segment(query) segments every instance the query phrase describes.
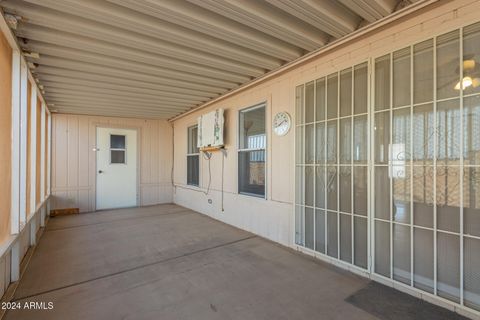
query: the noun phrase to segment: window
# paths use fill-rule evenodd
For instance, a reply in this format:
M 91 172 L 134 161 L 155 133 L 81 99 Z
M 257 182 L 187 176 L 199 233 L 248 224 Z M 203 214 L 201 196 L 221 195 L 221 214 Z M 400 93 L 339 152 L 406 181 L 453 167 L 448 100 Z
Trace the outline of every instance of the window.
M 239 150 L 238 157 L 239 193 L 263 197 L 265 196 L 265 154 L 266 142 L 265 119 L 265 103 L 245 110 L 240 111 L 239 122 L 240 120 L 239 131 Z
M 199 149 L 197 146 L 198 128 L 199 127 L 195 125 L 188 128 L 188 141 L 187 164 L 187 185 L 199 186 Z
M 125 164 L 126 162 L 126 136 L 124 135 L 110 135 L 110 163 L 113 164 Z

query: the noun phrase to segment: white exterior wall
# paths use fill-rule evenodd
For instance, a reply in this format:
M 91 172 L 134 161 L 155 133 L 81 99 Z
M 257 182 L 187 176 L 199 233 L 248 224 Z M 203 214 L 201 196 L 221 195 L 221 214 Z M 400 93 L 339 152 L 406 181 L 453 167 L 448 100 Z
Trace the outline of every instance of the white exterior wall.
M 93 150 L 96 143 L 96 126 L 127 128 L 137 129 L 137 135 L 139 136 L 137 148 L 139 156 L 137 164 L 138 168 L 138 192 L 137 203 L 141 206 L 172 202 L 171 168 L 172 164 L 172 131 L 171 124 L 164 120 L 157 120 L 135 119 L 77 115 L 55 114 L 52 118 L 52 176 L 51 180 L 52 196 L 52 209 L 61 208 L 80 208 L 81 212 L 95 211 L 96 173 L 96 154 Z
M 294 179 L 294 126 L 285 137 L 277 137 L 272 133 L 271 118 L 279 111 L 288 111 L 295 122 L 295 90 L 296 86 L 393 51 L 455 29 L 480 21 L 480 1 L 458 0 L 456 1 L 444 1 L 420 10 L 411 16 L 402 18 L 349 43 L 326 52 L 294 68 L 220 100 L 201 110 L 189 114 L 174 121 L 174 181 L 175 185 L 174 196 L 175 203 L 203 213 L 222 221 L 288 246 L 294 246 L 294 214 L 293 203 L 295 186 Z M 266 101 L 267 155 L 266 200 L 238 194 L 237 169 L 238 110 Z M 195 123 L 198 116 L 217 108 L 224 108 L 226 121 L 225 128 L 225 142 L 228 155 L 225 160 L 224 177 L 224 202 L 225 212 L 221 211 L 221 153 L 215 152 L 211 161 L 212 180 L 210 195 L 206 195 L 201 192 L 206 190 L 208 183 L 208 162 L 200 156 L 200 189 L 187 185 L 186 159 L 187 147 L 187 128 Z M 208 204 L 208 199 L 213 199 L 212 204 Z

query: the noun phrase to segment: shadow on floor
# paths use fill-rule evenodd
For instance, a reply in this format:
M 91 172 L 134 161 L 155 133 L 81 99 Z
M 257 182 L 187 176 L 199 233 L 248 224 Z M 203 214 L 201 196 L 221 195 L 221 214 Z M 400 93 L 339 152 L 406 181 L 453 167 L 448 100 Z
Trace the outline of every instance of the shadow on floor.
M 355 306 L 383 320 L 423 320 L 427 319 L 444 320 L 463 320 L 467 318 L 453 312 L 394 289 L 372 281 L 365 287 L 359 290 L 350 296 L 345 300 Z

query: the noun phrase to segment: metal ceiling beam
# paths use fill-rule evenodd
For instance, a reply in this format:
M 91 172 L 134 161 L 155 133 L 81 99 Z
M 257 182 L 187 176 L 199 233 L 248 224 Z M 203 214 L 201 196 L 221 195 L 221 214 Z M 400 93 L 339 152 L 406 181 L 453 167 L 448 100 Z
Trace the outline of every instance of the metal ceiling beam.
M 203 64 L 178 59 L 174 56 L 167 56 L 152 52 L 141 50 L 137 48 L 126 46 L 129 44 L 115 44 L 75 34 L 36 25 L 25 23 L 21 23 L 17 29 L 17 34 L 27 39 L 36 40 L 40 42 L 76 49 L 128 59 L 160 66 L 169 66 L 181 70 L 189 70 L 201 72 L 205 70 L 204 74 L 220 72 L 228 72 L 241 75 L 258 76 L 265 73 L 265 69 L 240 63 L 231 63 L 225 64 L 221 61 L 215 65 Z
M 186 88 L 180 88 L 175 86 L 169 85 L 158 84 L 142 81 L 110 77 L 105 75 L 94 73 L 75 70 L 70 70 L 62 68 L 40 66 L 34 70 L 34 74 L 41 80 L 46 76 L 58 76 L 75 80 L 90 81 L 96 81 L 108 84 L 116 84 L 130 86 L 133 88 L 140 88 L 156 90 L 160 92 L 170 92 L 179 94 L 194 95 L 202 97 L 210 97 L 219 96 L 219 94 Z
M 194 5 L 182 1 L 170 0 L 155 1 L 147 0 L 108 0 L 109 2 L 124 6 L 134 10 L 181 26 L 186 28 L 204 33 L 225 41 L 243 46 L 259 52 L 288 61 L 297 58 L 303 54 L 301 49 L 286 42 L 256 31 L 242 24 L 236 22 Z
M 41 66 L 51 66 L 83 71 L 84 70 L 109 75 L 116 77 L 130 78 L 135 79 L 161 83 L 176 83 L 178 86 L 188 88 L 196 88 L 200 90 L 212 90 L 218 93 L 238 86 L 238 84 L 220 80 L 193 75 L 179 73 L 163 70 L 153 74 L 143 72 L 145 69 L 135 71 L 133 68 L 127 69 L 121 68 L 122 64 L 109 63 L 105 62 L 101 63 L 94 63 L 91 61 L 82 61 L 71 58 L 64 58 L 46 55 L 43 55 L 39 61 Z
M 127 94 L 131 93 L 135 94 L 139 94 L 150 97 L 180 98 L 189 99 L 195 101 L 204 101 L 209 99 L 210 97 L 206 95 L 203 96 L 171 92 L 131 86 L 108 83 L 98 81 L 78 79 L 46 74 L 40 75 L 41 83 L 48 87 L 49 86 L 66 86 L 78 88 L 92 89 L 106 89 Z
M 399 1 L 397 0 L 339 0 L 342 4 L 349 8 L 354 12 L 370 23 L 382 18 L 393 12 L 395 8 Z
M 138 97 L 124 96 L 113 93 L 107 92 L 102 92 L 87 90 L 76 88 L 76 89 L 53 87 L 45 87 L 46 95 L 71 95 L 72 99 L 76 97 L 83 98 L 89 97 L 90 98 L 110 100 L 116 100 L 120 102 L 136 103 L 140 105 L 160 105 L 166 103 L 174 104 L 180 107 L 184 108 L 185 106 L 199 104 L 203 102 L 199 101 L 187 101 L 179 99 L 161 98 L 146 100 L 148 99 L 139 99 Z
M 57 90 L 55 91 L 46 91 L 45 96 L 54 99 L 62 99 L 72 101 L 89 101 L 97 103 L 108 103 L 115 103 L 119 105 L 126 105 L 142 107 L 146 107 L 159 108 L 164 105 L 177 109 L 188 109 L 188 105 L 180 102 L 164 101 L 161 100 L 148 102 L 143 101 L 139 101 L 135 99 L 123 99 L 122 97 L 108 96 L 109 95 L 94 94 L 86 95 L 81 93 L 64 90 L 65 91 Z
M 227 55 L 222 54 L 224 51 L 215 50 L 209 53 L 183 46 L 159 40 L 155 38 L 126 30 L 122 30 L 111 26 L 60 12 L 20 1 L 4 0 L 2 6 L 12 12 L 21 16 L 28 17 L 27 21 L 29 24 L 51 28 L 68 32 L 115 44 L 126 46 L 183 60 L 216 67 L 223 64 L 234 66 L 238 64 L 242 65 L 249 64 L 253 66 L 261 60 L 263 64 L 267 63 L 276 67 L 281 66 L 281 61 L 270 57 L 263 59 L 259 55 L 241 56 L 243 62 L 234 60 Z
M 45 55 L 101 64 L 114 64 L 123 68 L 128 69 L 132 68 L 142 70 L 146 73 L 154 73 L 160 70 L 165 70 L 169 72 L 177 72 L 181 73 L 199 75 L 210 78 L 223 80 L 235 83 L 242 83 L 251 80 L 253 77 L 202 67 L 196 65 L 186 66 L 187 65 L 180 66 L 170 65 L 166 62 L 161 66 L 147 62 L 130 59 L 125 59 L 119 56 L 125 56 L 120 54 L 118 56 L 100 54 L 86 50 L 75 49 L 31 40 L 26 44 L 21 45 L 24 50 L 31 52 L 38 52 L 40 56 Z
M 64 13 L 86 18 L 90 20 L 146 35 L 157 39 L 203 51 L 207 53 L 218 52 L 234 57 L 239 62 L 247 60 L 252 61 L 258 61 L 259 65 L 263 67 L 272 66 L 272 55 L 253 51 L 248 47 L 241 47 L 235 42 L 229 43 L 212 37 L 208 34 L 201 33 L 194 30 L 187 29 L 171 23 L 104 1 L 90 0 L 64 0 L 60 1 L 54 0 L 26 0 L 24 1 L 32 3 Z
M 172 107 L 171 109 L 163 109 L 159 107 L 136 106 L 131 104 L 119 104 L 115 102 L 102 101 L 82 100 L 66 100 L 62 98 L 52 98 L 52 99 L 55 109 L 61 105 L 80 106 L 80 107 L 85 106 L 95 106 L 99 107 L 102 106 L 108 108 L 116 108 L 134 111 L 140 111 L 138 112 L 144 111 L 162 113 L 178 113 L 188 108 L 181 109 Z
M 162 77 L 161 75 L 157 76 L 137 73 L 132 71 L 121 70 L 110 67 L 101 66 L 67 59 L 55 58 L 56 57 L 43 56 L 41 60 L 41 65 L 37 68 L 39 72 L 50 67 L 61 68 L 69 70 L 79 71 L 122 78 L 125 79 L 130 79 L 153 83 L 174 86 L 181 88 L 190 89 L 214 93 L 224 93 L 228 88 L 205 84 L 201 84 L 201 82 L 190 82 L 180 79 L 170 79 Z
M 53 110 L 61 111 L 65 108 L 80 110 L 90 109 L 91 110 L 102 110 L 108 115 L 113 112 L 127 112 L 130 114 L 134 114 L 146 116 L 153 114 L 158 115 L 169 116 L 178 114 L 182 111 L 167 111 L 160 109 L 153 110 L 149 109 L 140 108 L 129 106 L 124 106 L 113 104 L 94 103 L 88 102 L 67 101 L 65 102 L 60 101 L 56 101 L 52 109 Z
M 291 0 L 266 0 L 272 5 L 277 7 L 327 33 L 336 38 L 338 38 L 356 30 L 361 21 L 361 18 L 344 6 L 336 1 L 326 0 L 305 0 L 301 1 Z
M 40 59 L 30 59 L 33 61 L 37 61 L 41 64 L 44 56 L 66 59 L 106 66 L 113 66 L 123 70 L 134 71 L 145 74 L 158 75 L 160 74 L 164 77 L 175 79 L 188 80 L 190 81 L 195 80 L 197 82 L 205 83 L 214 82 L 211 84 L 218 85 L 222 83 L 231 87 L 235 87 L 239 84 L 247 81 L 251 79 L 250 77 L 241 76 L 234 74 L 226 75 L 228 74 L 218 75 L 215 78 L 204 75 L 194 74 L 190 72 L 183 71 L 160 67 L 131 61 L 119 58 L 106 56 L 75 49 L 71 49 L 47 44 L 43 44 L 36 41 L 29 41 L 28 47 L 32 51 L 40 54 Z
M 101 109 L 93 107 L 88 107 L 74 106 L 64 105 L 59 107 L 55 109 L 58 113 L 73 114 L 92 115 L 96 116 L 115 117 L 126 117 L 130 118 L 151 119 L 166 119 L 170 116 L 173 116 L 169 113 L 143 113 L 143 114 L 126 110 L 122 110 L 110 109 L 103 107 Z
M 325 33 L 302 21 L 262 1 L 252 0 L 188 0 L 189 2 L 246 25 L 259 31 L 289 42 L 308 51 L 314 50 L 324 45 L 328 42 L 329 36 Z

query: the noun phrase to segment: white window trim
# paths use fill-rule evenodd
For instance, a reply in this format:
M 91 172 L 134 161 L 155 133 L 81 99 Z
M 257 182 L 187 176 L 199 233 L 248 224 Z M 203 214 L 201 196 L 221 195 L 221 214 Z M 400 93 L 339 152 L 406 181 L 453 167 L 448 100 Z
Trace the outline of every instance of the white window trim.
M 190 138 L 190 130 L 196 127 L 197 129 L 197 136 L 198 134 L 198 125 L 196 124 L 197 125 L 188 126 L 187 129 L 187 155 L 186 153 L 187 159 L 191 156 L 198 156 L 199 168 L 198 176 L 199 174 L 198 180 L 198 184 L 192 184 L 188 183 L 188 160 L 187 163 L 187 185 L 193 187 L 200 187 L 200 159 L 201 159 L 200 155 L 200 151 L 197 153 L 189 153 L 190 148 L 189 144 Z M 193 140 L 192 143 L 195 143 Z
M 267 155 L 268 139 L 267 130 L 268 126 L 267 119 L 267 102 L 261 102 L 261 103 L 248 107 L 238 110 L 238 126 L 237 131 L 238 137 L 237 146 L 238 144 L 237 155 L 237 192 L 239 195 L 243 195 L 261 199 L 267 199 Z M 239 164 L 238 159 L 239 159 L 238 155 L 243 152 L 249 152 L 253 151 L 265 151 L 265 157 L 264 164 L 265 162 L 264 177 L 265 175 L 264 196 L 261 195 L 245 192 L 240 191 L 240 184 L 239 186 L 240 176 L 238 166 Z M 265 112 L 265 139 L 266 139 L 264 148 L 240 148 L 241 141 L 240 130 L 241 125 L 240 114 L 244 112 L 252 111 L 260 108 L 264 108 Z

